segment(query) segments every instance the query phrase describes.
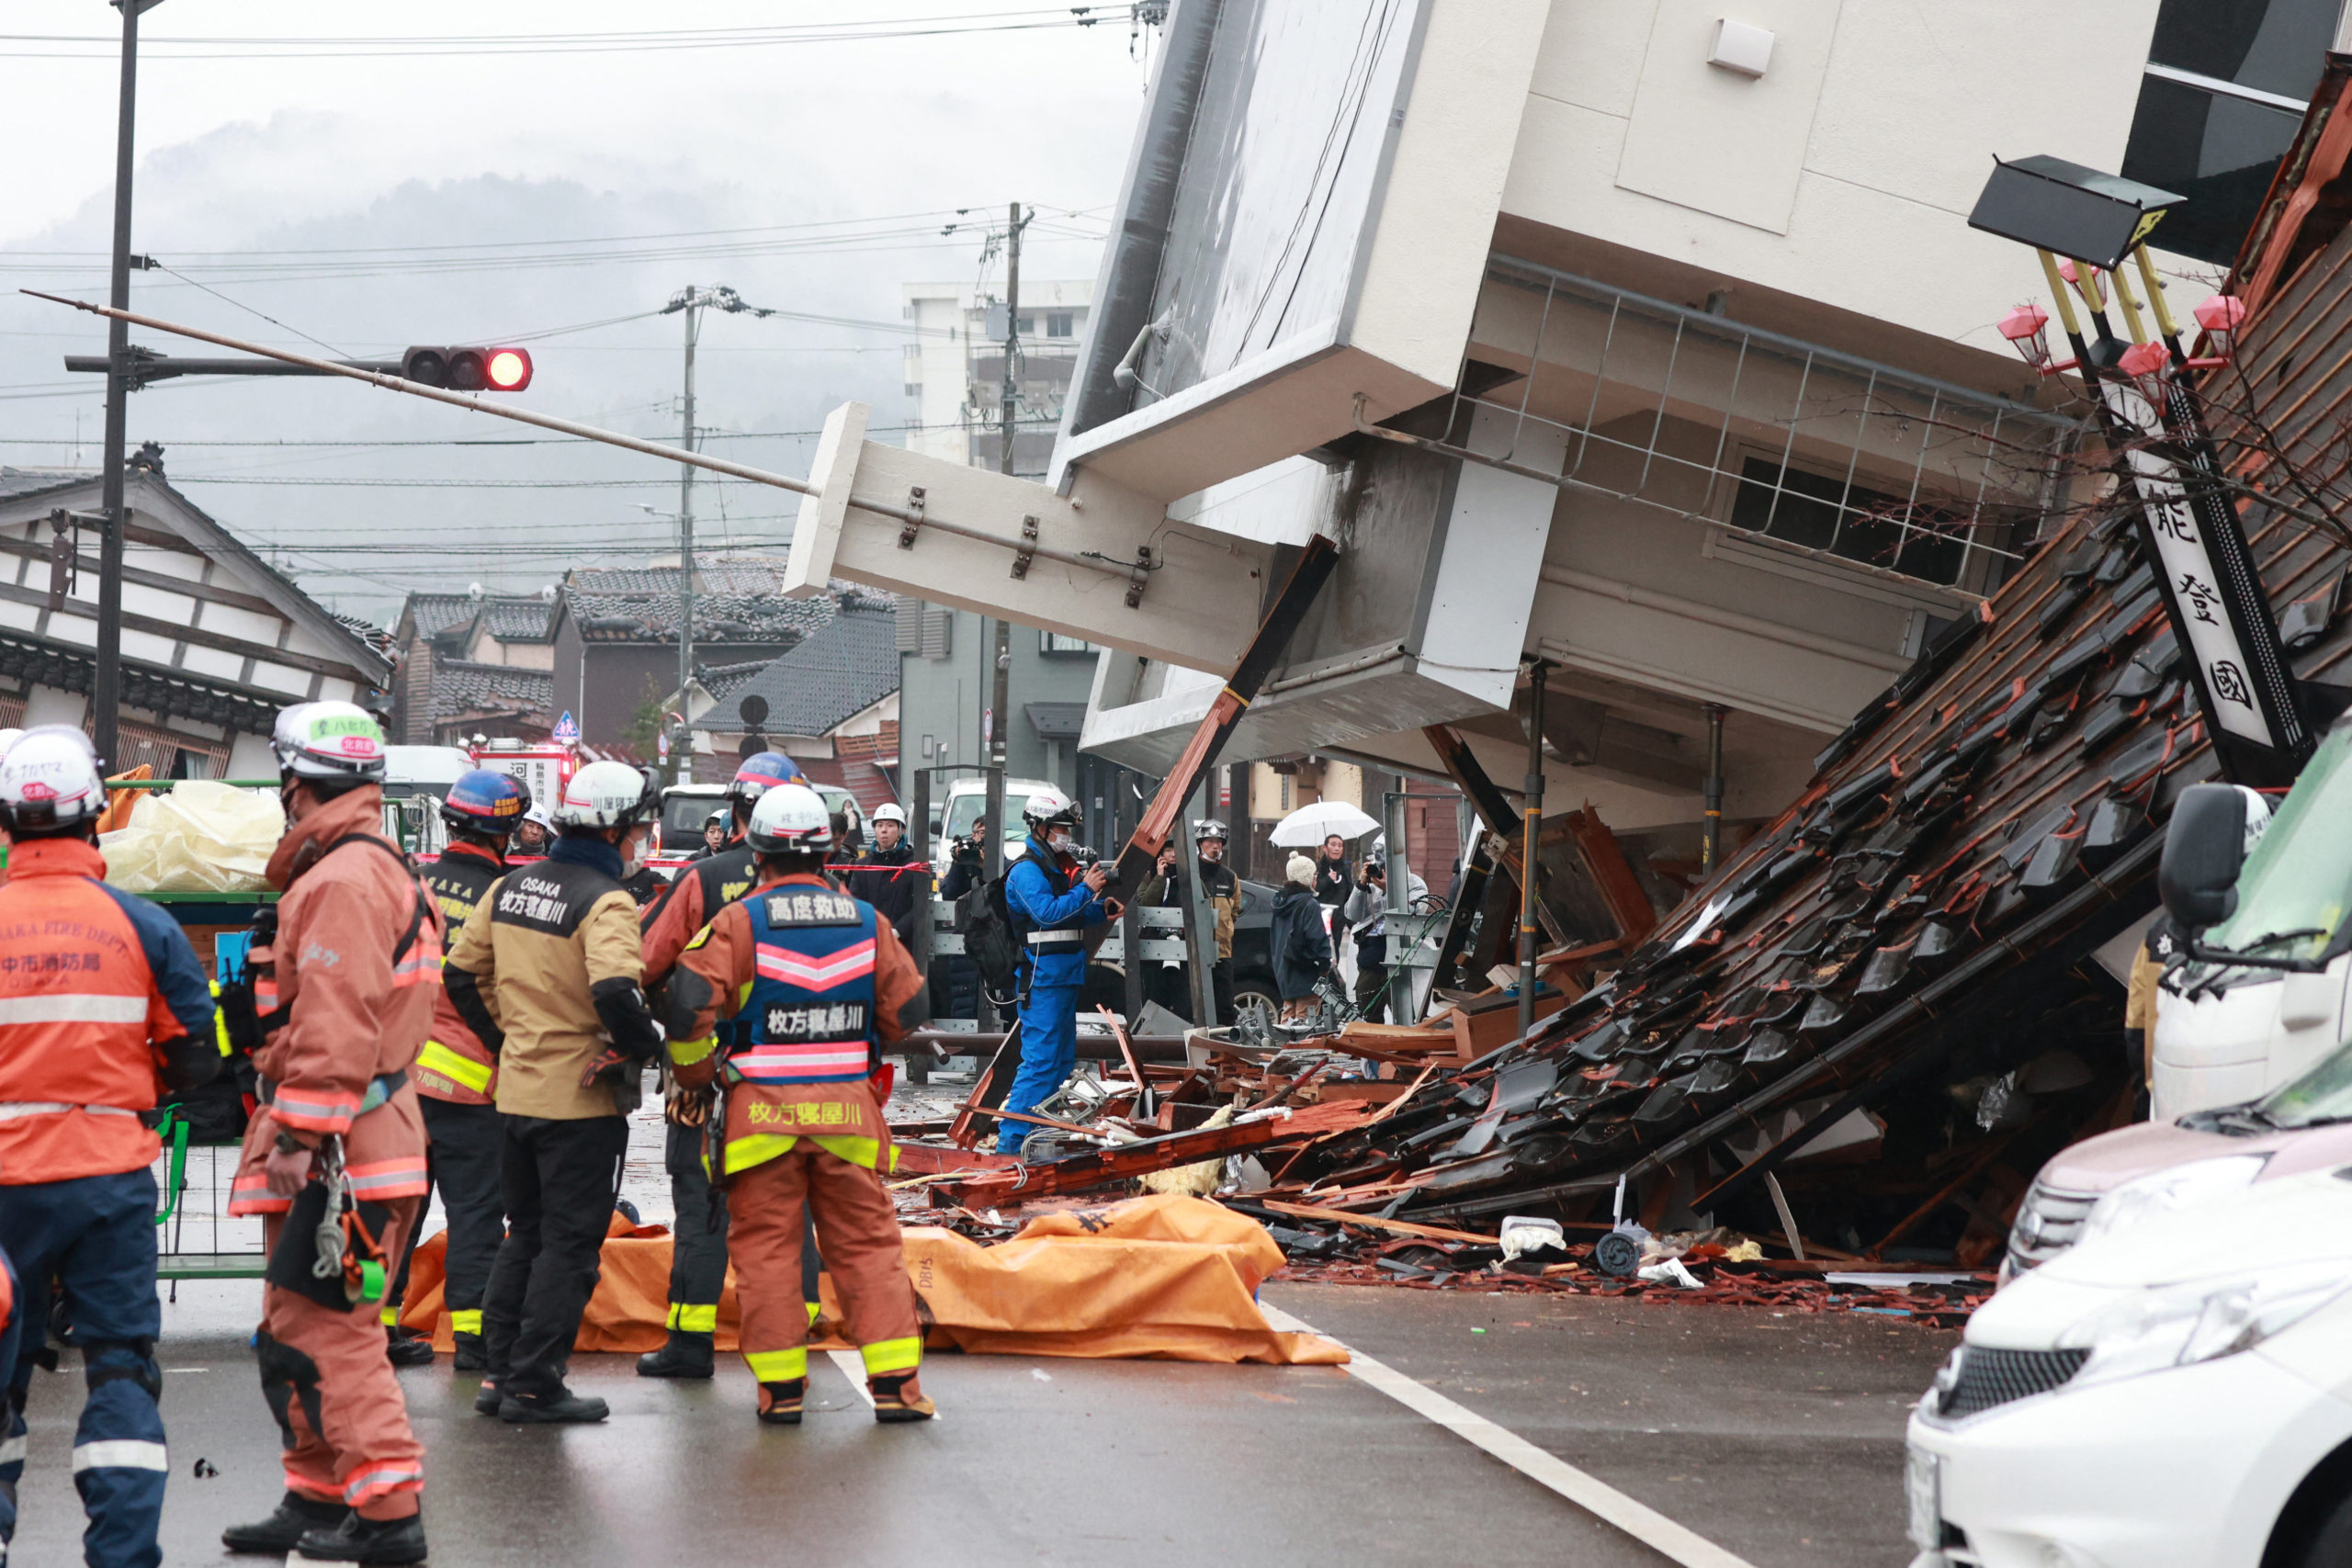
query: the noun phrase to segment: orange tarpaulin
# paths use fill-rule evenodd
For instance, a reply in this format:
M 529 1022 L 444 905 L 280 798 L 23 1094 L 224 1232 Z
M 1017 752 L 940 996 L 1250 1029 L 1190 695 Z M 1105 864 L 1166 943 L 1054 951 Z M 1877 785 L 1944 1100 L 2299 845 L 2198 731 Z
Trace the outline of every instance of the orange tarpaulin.
M 1280 1250 L 1257 1222 L 1199 1198 L 1152 1196 L 1114 1204 L 1041 1216 L 1009 1241 L 984 1247 L 938 1226 L 908 1226 L 903 1232 L 910 1276 L 920 1297 L 930 1346 L 976 1353 L 1307 1364 L 1344 1363 L 1345 1350 L 1312 1335 L 1277 1333 L 1267 1325 L 1253 1298 L 1259 1283 L 1283 1261 Z M 643 1351 L 662 1341 L 672 1240 L 663 1227 L 632 1227 L 616 1214 L 602 1253 L 602 1276 L 574 1345 L 579 1351 Z M 442 1301 L 444 1234 L 418 1248 L 401 1322 L 450 1343 Z M 739 1319 L 731 1271 L 719 1309 L 717 1346 L 735 1349 Z M 823 1327 L 840 1317 L 829 1277 L 823 1280 Z

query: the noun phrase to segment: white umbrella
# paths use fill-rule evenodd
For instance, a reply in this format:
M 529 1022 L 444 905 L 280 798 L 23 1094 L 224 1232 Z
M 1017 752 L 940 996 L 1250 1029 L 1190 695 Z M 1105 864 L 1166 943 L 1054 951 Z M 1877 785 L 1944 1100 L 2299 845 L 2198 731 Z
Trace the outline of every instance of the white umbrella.
M 1340 801 L 1324 801 L 1303 807 L 1283 818 L 1272 829 L 1270 841 L 1277 847 L 1306 848 L 1318 845 L 1327 838 L 1335 834 L 1348 840 L 1379 829 L 1379 821 L 1357 807 Z

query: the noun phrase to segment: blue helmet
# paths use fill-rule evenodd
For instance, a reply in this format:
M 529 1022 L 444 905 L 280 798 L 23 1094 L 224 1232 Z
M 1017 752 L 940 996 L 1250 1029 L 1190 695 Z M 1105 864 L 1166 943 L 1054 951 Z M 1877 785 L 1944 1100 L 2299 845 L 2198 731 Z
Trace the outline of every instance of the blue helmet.
M 747 808 L 771 788 L 782 784 L 808 784 L 807 777 L 799 766 L 788 756 L 779 751 L 768 750 L 756 753 L 742 761 L 728 790 L 728 799 Z
M 503 840 L 511 836 L 533 806 L 529 789 L 514 775 L 490 769 L 475 769 L 463 773 L 450 787 L 439 809 L 442 820 L 451 831 Z

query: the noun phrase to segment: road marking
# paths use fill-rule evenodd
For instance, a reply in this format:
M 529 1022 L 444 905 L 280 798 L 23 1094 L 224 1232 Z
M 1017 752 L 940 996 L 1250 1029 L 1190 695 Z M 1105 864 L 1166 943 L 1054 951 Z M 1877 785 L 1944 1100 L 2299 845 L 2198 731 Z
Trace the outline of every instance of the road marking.
M 1542 1485 L 1687 1568 L 1753 1568 L 1746 1561 L 1577 1467 L 1354 1348 L 1346 1346 L 1350 1358 L 1344 1371 L 1420 1416 L 1446 1428 Z M 1260 1307 L 1271 1327 L 1282 1332 L 1308 1333 L 1334 1338 L 1262 1300 Z
M 874 1408 L 875 1402 L 866 1382 L 861 1354 L 857 1351 L 834 1349 L 826 1352 L 829 1358 L 849 1382 L 853 1389 L 870 1409 Z

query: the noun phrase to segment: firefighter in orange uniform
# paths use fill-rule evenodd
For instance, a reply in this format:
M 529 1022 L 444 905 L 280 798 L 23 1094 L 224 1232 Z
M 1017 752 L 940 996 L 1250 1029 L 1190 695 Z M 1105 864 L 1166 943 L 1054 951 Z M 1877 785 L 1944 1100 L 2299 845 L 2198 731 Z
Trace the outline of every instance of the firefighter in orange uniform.
M 269 1260 L 256 1348 L 264 1395 L 283 1433 L 286 1495 L 269 1518 L 223 1532 L 229 1550 L 375 1564 L 424 1562 L 422 1447 L 411 1429 L 378 1313 L 427 1191 L 424 1127 L 409 1073 L 429 1032 L 441 959 L 441 919 L 403 853 L 382 835 L 383 735 L 376 721 L 352 704 L 320 701 L 286 709 L 273 735 L 288 827 L 266 873 L 281 893 L 274 931 L 257 933 L 249 962 L 264 1039 L 254 1055 L 264 1102 L 248 1125 L 230 1213 L 264 1216 Z
M 77 729 L 42 726 L 19 738 L 0 767 L 0 813 L 13 839 L 13 876 L 0 891 L 0 1250 L 17 1270 L 15 1317 L 0 1300 L 0 1366 L 9 1394 L 0 1405 L 0 1560 L 6 1559 L 28 1438 L 23 1409 L 54 1285 L 61 1292 L 83 1356 L 87 1394 L 74 1438 L 72 1472 L 87 1515 L 86 1562 L 149 1568 L 162 1561 L 157 1534 L 169 1466 L 157 1400 L 163 1383 L 153 1348 L 161 1325 L 156 1290 L 156 1138 L 138 1114 L 157 1104 L 159 1086 L 180 1091 L 207 1080 L 220 1068 L 204 974 L 178 925 L 152 904 L 103 885 L 105 866 L 92 839 L 106 796 L 90 742 Z
M 720 1084 L 712 1179 L 727 1187 L 741 1314 L 741 1347 L 759 1384 L 758 1418 L 770 1424 L 798 1425 L 805 1388 L 807 1327 L 799 1269 L 806 1210 L 841 1296 L 849 1336 L 859 1343 L 877 1421 L 928 1420 L 935 1409 L 918 1386 L 922 1333 L 893 1205 L 877 1175 L 894 1163 L 877 1086 L 881 1049 L 902 1037 L 898 1012 L 922 987 L 911 959 L 873 907 L 831 889 L 822 874 L 833 836 L 823 798 L 803 784 L 779 784 L 759 796 L 745 835 L 758 860 L 758 884 L 749 897 L 722 908 L 683 953 L 667 990 L 671 1062 L 681 1084 Z M 717 1026 L 732 1016 L 749 1027 L 721 1050 Z

